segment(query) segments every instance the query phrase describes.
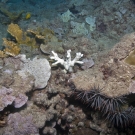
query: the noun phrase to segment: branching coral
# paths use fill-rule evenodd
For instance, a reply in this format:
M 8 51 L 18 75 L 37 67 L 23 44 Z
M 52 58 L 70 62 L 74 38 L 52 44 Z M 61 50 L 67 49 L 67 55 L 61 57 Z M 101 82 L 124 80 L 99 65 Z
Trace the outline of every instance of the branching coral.
M 53 51 L 52 52 L 54 56 L 51 56 L 50 58 L 56 61 L 56 62 L 51 65 L 55 65 L 59 64 L 63 65 L 66 70 L 70 72 L 71 72 L 74 70 L 72 69 L 73 67 L 76 63 L 81 64 L 83 64 L 83 62 L 78 60 L 82 57 L 83 57 L 83 54 L 79 53 L 81 52 L 76 53 L 76 57 L 72 60 L 71 59 L 71 50 L 68 50 L 67 53 L 67 60 L 62 59 L 58 57 L 58 54 Z

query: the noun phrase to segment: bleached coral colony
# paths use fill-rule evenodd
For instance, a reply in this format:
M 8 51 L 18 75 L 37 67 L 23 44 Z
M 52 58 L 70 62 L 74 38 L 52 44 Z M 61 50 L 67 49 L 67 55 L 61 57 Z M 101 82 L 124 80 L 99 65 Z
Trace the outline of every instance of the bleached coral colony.
M 79 59 L 83 57 L 83 54 L 79 52 L 75 54 L 77 55 L 76 56 L 72 61 L 71 58 L 71 50 L 67 50 L 67 57 L 66 58 L 68 59 L 65 60 L 58 57 L 58 54 L 53 51 L 52 52 L 54 56 L 49 57 L 57 62 L 55 62 L 51 65 L 55 65 L 59 64 L 63 65 L 66 71 L 73 72 L 73 68 L 76 63 L 81 64 L 83 64 L 83 61 L 79 61 Z

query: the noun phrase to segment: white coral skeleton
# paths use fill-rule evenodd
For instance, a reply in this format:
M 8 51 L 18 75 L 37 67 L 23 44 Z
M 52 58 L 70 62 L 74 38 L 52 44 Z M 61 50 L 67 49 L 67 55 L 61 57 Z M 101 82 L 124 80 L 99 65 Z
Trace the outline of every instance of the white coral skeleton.
M 66 60 L 59 58 L 58 54 L 53 51 L 52 52 L 53 56 L 50 57 L 50 59 L 52 59 L 56 61 L 57 62 L 55 62 L 51 65 L 55 65 L 59 64 L 63 65 L 66 71 L 72 72 L 73 71 L 73 67 L 76 63 L 81 64 L 83 64 L 83 61 L 79 61 L 80 58 L 83 57 L 83 54 L 79 52 L 75 54 L 77 55 L 76 56 L 72 61 L 71 58 L 71 50 L 67 50 L 67 59 Z

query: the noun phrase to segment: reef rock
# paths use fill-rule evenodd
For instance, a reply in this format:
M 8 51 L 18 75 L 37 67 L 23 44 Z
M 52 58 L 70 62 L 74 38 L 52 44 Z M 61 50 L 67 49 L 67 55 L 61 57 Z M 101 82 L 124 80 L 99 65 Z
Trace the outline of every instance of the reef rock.
M 131 90 L 129 90 L 130 84 L 133 81 L 134 77 L 135 69 L 133 65 L 129 65 L 129 64 L 125 62 L 125 58 L 130 54 L 130 52 L 134 50 L 135 46 L 135 33 L 130 33 L 132 34 L 126 35 L 124 36 L 119 43 L 116 44 L 110 51 L 110 52 L 105 55 L 104 58 L 99 65 L 96 65 L 92 68 L 88 70 L 82 71 L 74 74 L 74 75 L 71 80 L 75 85 L 77 89 L 88 90 L 90 90 L 90 88 L 96 86 L 101 88 L 103 90 L 100 92 L 110 97 L 116 97 L 128 94 L 130 94 Z

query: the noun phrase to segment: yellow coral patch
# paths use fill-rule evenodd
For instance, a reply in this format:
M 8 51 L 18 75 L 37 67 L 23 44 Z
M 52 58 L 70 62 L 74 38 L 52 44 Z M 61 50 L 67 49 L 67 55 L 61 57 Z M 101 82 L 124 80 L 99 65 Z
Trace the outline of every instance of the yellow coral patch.
M 17 42 L 20 42 L 18 43 L 22 42 L 23 34 L 23 32 L 21 28 L 16 24 L 10 23 L 12 24 L 8 25 L 8 29 L 7 30 L 12 36 L 16 38 Z
M 16 24 L 11 23 L 8 27 L 8 30 L 7 31 L 14 37 L 15 37 L 16 40 L 19 45 L 21 44 L 25 44 L 29 46 L 31 46 L 31 48 L 36 48 L 37 46 L 36 47 L 36 42 L 34 38 L 29 38 L 31 37 L 27 36 L 27 33 L 22 31 L 22 29 Z
M 15 56 L 19 54 L 20 53 L 20 49 L 13 41 L 9 41 L 5 38 L 3 38 L 4 43 L 3 41 L 5 47 L 7 47 L 3 50 L 4 54 L 12 56 Z

